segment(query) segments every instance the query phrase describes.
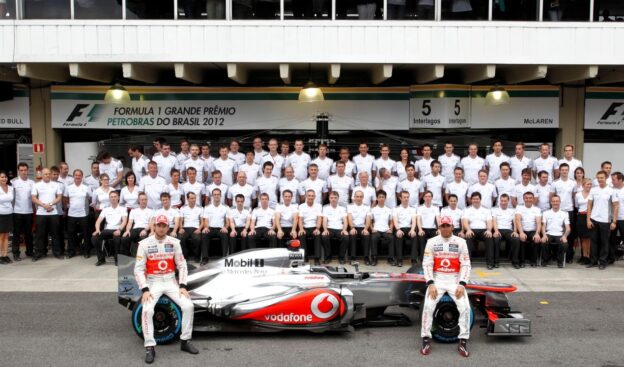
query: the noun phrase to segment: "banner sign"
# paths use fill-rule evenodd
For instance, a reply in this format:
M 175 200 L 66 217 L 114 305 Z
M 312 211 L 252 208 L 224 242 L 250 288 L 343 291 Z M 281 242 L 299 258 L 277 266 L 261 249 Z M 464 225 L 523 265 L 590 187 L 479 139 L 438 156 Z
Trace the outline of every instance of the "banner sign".
M 470 128 L 470 86 L 458 85 L 425 85 L 423 86 L 412 86 L 410 89 L 410 129 L 429 128 Z
M 260 130 L 270 129 L 316 130 L 315 116 L 320 113 L 328 113 L 330 117 L 329 130 L 407 130 L 409 114 L 408 87 L 388 88 L 323 88 L 325 102 L 299 103 L 298 98 L 299 88 L 212 88 L 190 87 L 127 87 L 133 101 L 127 104 L 105 104 L 103 100 L 107 87 L 53 86 L 51 95 L 52 101 L 52 128 L 61 128 L 132 130 Z
M 558 87 L 550 86 L 504 86 L 510 96 L 510 103 L 493 107 L 485 104 L 485 95 L 492 86 L 473 86 L 471 92 L 471 129 L 493 129 L 524 128 L 538 129 L 559 127 L 559 101 L 560 91 Z
M 610 88 L 588 87 L 585 93 L 585 117 L 584 128 L 590 130 L 624 130 L 624 88 Z
M 4 128 L 15 129 L 30 128 L 30 118 L 29 99 L 27 90 L 23 89 L 14 89 L 14 99 L 0 102 L 0 129 Z

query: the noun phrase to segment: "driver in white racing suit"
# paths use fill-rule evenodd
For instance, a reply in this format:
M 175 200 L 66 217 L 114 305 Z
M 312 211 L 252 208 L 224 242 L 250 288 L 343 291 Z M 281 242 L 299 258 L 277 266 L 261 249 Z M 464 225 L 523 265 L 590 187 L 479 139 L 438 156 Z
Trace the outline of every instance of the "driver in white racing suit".
M 424 276 L 428 286 L 423 307 L 421 331 L 423 342 L 420 354 L 427 355 L 431 352 L 431 331 L 433 314 L 440 299 L 447 293 L 454 301 L 459 312 L 459 338 L 458 353 L 464 357 L 468 357 L 469 353 L 466 346 L 470 331 L 470 322 L 469 318 L 470 304 L 465 289 L 466 283 L 469 279 L 471 268 L 470 258 L 466 242 L 463 238 L 453 235 L 453 221 L 451 217 L 445 216 L 440 218 L 439 229 L 439 234 L 428 241 L 424 250 L 423 267 Z
M 166 295 L 182 309 L 182 315 L 181 350 L 194 354 L 199 352 L 190 342 L 192 330 L 194 307 L 186 288 L 187 276 L 187 264 L 182 252 L 179 240 L 166 235 L 170 225 L 168 219 L 165 215 L 160 215 L 155 218 L 155 230 L 153 235 L 139 242 L 134 271 L 135 278 L 143 293 L 141 302 L 143 306 L 142 315 L 142 327 L 146 352 L 145 363 L 153 363 L 155 356 L 155 345 L 153 319 L 155 306 L 162 295 Z M 179 285 L 176 280 L 175 275 L 176 267 L 179 273 Z

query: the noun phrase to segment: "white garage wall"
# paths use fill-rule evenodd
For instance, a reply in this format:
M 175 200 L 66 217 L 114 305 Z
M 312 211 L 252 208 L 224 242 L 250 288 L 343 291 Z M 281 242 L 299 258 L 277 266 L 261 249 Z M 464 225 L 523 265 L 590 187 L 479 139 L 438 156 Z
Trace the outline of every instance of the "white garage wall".
M 624 172 L 624 143 L 585 143 L 584 148 L 583 165 L 586 172 L 586 177 L 590 178 L 594 178 L 596 172 L 600 170 L 600 164 L 605 161 L 609 161 L 613 163 L 613 168 L 612 172 L 621 171 L 619 172 Z

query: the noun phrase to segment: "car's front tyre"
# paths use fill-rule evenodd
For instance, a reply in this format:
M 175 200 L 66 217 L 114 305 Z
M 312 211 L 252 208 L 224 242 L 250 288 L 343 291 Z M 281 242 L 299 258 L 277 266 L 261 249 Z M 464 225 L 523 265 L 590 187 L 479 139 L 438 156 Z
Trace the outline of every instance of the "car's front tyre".
M 154 327 L 154 338 L 157 344 L 167 344 L 179 338 L 181 330 L 182 313 L 178 305 L 166 296 L 162 296 L 158 301 L 154 309 L 154 315 L 153 319 Z M 132 313 L 132 327 L 139 337 L 143 338 L 142 317 L 143 305 L 139 302 L 134 306 Z

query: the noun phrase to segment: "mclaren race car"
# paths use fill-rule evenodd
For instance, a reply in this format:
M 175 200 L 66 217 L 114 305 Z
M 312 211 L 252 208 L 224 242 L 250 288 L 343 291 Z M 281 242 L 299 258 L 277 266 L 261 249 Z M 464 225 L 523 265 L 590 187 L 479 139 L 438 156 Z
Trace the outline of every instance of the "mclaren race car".
M 385 311 L 390 306 L 418 307 L 423 301 L 426 290 L 425 278 L 413 268 L 406 273 L 360 272 L 357 265 L 352 272 L 341 266 L 311 266 L 304 261 L 304 250 L 297 248 L 248 249 L 197 268 L 190 266 L 187 287 L 195 307 L 194 331 L 233 332 L 270 332 L 286 330 L 306 330 L 315 332 L 338 331 L 351 331 L 358 326 L 408 326 L 412 324 L 407 315 Z M 475 320 L 475 311 L 479 311 L 487 320 L 486 334 L 494 336 L 530 336 L 532 323 L 520 313 L 511 310 L 506 294 L 517 290 L 513 285 L 472 282 L 466 287 L 471 304 L 471 327 Z M 132 324 L 136 333 L 142 337 L 141 320 L 141 291 L 133 278 L 134 258 L 119 255 L 118 286 L 118 302 L 132 311 Z M 158 344 L 165 344 L 178 338 L 181 330 L 181 309 L 164 295 L 158 302 L 154 315 L 154 335 Z M 457 309 L 449 296 L 445 294 L 434 312 L 432 334 L 437 341 L 456 342 L 459 331 Z

